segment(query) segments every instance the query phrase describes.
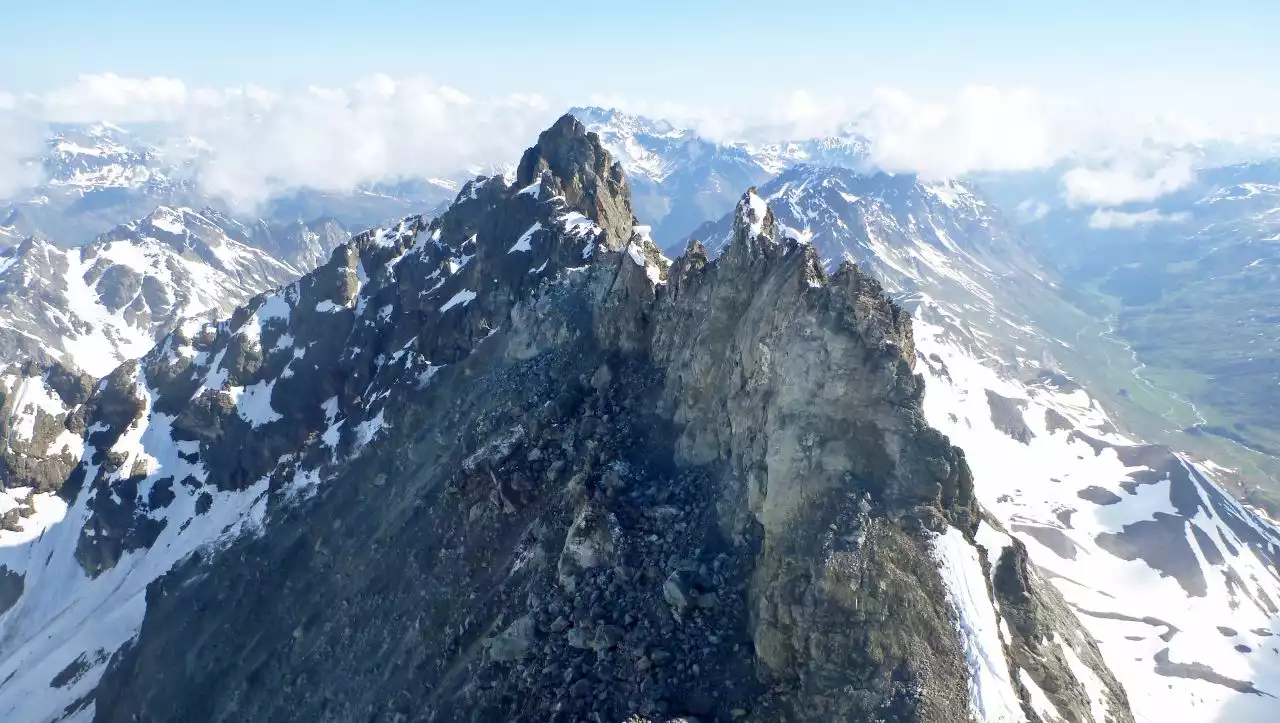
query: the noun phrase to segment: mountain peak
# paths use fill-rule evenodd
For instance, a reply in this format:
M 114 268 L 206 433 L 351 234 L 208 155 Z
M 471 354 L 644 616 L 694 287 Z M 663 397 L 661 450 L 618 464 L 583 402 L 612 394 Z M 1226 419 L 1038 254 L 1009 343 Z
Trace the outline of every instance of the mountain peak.
M 112 123 L 105 121 L 100 121 L 89 126 L 84 133 L 91 137 L 103 137 L 117 135 L 131 135 L 128 131 Z
M 629 116 L 616 109 L 597 106 L 574 106 L 567 111 L 567 115 L 571 115 L 583 123 L 593 125 L 611 123 L 620 119 L 629 119 Z
M 757 192 L 753 185 L 742 197 L 737 204 L 734 214 L 733 239 L 751 245 L 757 239 L 762 237 L 769 241 L 776 240 L 776 222 L 774 214 L 765 200 Z
M 37 233 L 25 238 L 18 244 L 5 250 L 4 253 L 0 253 L 0 257 L 6 256 L 12 258 L 17 258 L 31 253 L 38 250 L 46 251 L 57 251 L 58 249 L 54 243 L 42 235 Z
M 629 240 L 635 223 L 630 190 L 621 166 L 603 146 L 598 135 L 589 131 L 574 115 L 566 114 L 539 136 L 538 143 L 526 151 L 517 169 L 516 186 L 524 188 L 541 182 L 552 195 L 562 195 L 569 206 L 582 213 L 604 229 L 616 248 Z

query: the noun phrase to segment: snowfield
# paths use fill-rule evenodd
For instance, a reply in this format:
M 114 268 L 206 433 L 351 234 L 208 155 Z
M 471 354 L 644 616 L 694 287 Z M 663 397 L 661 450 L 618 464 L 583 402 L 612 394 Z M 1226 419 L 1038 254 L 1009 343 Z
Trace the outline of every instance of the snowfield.
M 1206 470 L 1171 454 L 1163 455 L 1119 434 L 1104 411 L 1083 389 L 1024 384 L 1005 378 L 977 359 L 947 331 L 917 315 L 914 332 L 927 383 L 926 418 L 966 452 L 981 502 L 1027 546 L 1033 560 L 1059 589 L 1097 640 L 1108 664 L 1124 686 L 1138 721 L 1274 721 L 1280 687 L 1280 572 L 1280 531 L 1257 517 L 1216 487 Z M 1019 410 L 1030 436 L 1025 444 L 995 425 L 987 390 L 1026 405 Z

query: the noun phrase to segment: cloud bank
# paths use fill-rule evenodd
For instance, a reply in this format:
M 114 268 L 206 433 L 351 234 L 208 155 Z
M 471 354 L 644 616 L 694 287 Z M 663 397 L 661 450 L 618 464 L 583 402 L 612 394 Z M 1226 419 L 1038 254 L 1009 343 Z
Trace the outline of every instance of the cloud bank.
M 1149 147 L 1177 148 L 1216 139 L 1246 146 L 1239 134 L 1167 113 L 1148 118 L 1127 118 L 1025 88 L 1005 89 L 988 86 L 967 86 L 948 99 L 926 100 L 892 88 L 877 89 L 861 106 L 839 97 L 816 96 L 800 91 L 765 99 L 744 111 L 638 101 L 624 97 L 596 96 L 591 104 L 619 108 L 643 115 L 666 118 L 714 140 L 772 141 L 857 133 L 871 138 L 870 165 L 892 173 L 915 173 L 928 178 L 956 177 L 979 172 L 1020 172 L 1064 167 L 1060 194 L 1072 206 L 1110 207 L 1137 201 L 1149 201 L 1184 187 L 1194 180 L 1194 158 L 1187 153 L 1158 154 Z M 1051 207 L 1038 201 L 1017 211 L 1032 220 L 1044 217 Z
M 189 155 L 206 190 L 243 207 L 302 187 L 341 192 L 368 183 L 404 177 L 456 176 L 472 167 L 511 163 L 568 103 L 529 94 L 476 97 L 426 78 L 398 78 L 376 75 L 343 87 L 269 89 L 251 84 L 227 88 L 193 87 L 174 77 L 129 78 L 109 73 L 82 76 L 70 85 L 41 94 L 9 95 L 0 90 L 0 198 L 35 182 L 32 159 L 41 156 L 45 123 L 109 121 L 119 124 L 162 124 L 179 137 L 193 137 L 165 150 Z M 1191 156 L 1151 157 L 1098 151 L 1125 134 L 1077 106 L 1030 90 L 969 86 L 949 98 L 925 100 L 891 88 L 876 89 L 864 102 L 799 90 L 776 97 L 743 100 L 750 104 L 736 110 L 596 97 L 589 101 L 667 120 L 712 139 L 760 142 L 858 133 L 872 138 L 870 164 L 887 171 L 946 177 L 982 171 L 1021 171 L 1079 164 L 1062 177 L 1062 193 L 1070 204 L 1105 208 L 1155 198 L 1188 185 L 1194 178 Z M 1211 135 L 1202 124 L 1161 120 L 1159 141 L 1176 145 L 1179 137 Z M 1023 209 L 1042 216 L 1045 208 Z M 1124 147 L 1136 147 L 1132 135 Z
M 1154 209 L 1150 209 L 1139 212 L 1125 212 L 1106 209 L 1097 209 L 1090 215 L 1088 223 L 1089 228 L 1102 230 L 1121 229 L 1127 229 L 1158 224 L 1171 224 L 1182 223 L 1189 219 L 1189 214 L 1185 212 L 1166 214 Z
M 691 127 L 701 136 L 720 141 L 771 142 L 855 133 L 872 138 L 871 164 L 888 172 L 912 172 L 928 177 L 948 177 L 980 171 L 1013 171 L 1043 168 L 1080 149 L 1086 138 L 1086 129 L 1068 104 L 1053 100 L 1028 89 L 1003 90 L 985 85 L 965 87 L 955 97 L 939 101 L 923 100 L 893 88 L 877 88 L 863 104 L 847 98 L 816 95 L 800 90 L 778 96 L 758 99 L 748 108 L 730 109 L 647 102 L 620 96 L 592 96 L 592 105 L 623 108 L 637 114 L 668 119 L 678 126 Z
M 0 198 L 5 198 L 33 185 L 40 180 L 41 168 L 32 162 L 33 149 L 39 149 L 43 141 L 43 129 L 42 124 L 17 110 L 16 101 L 11 95 L 0 93 Z
M 1015 212 L 1019 218 L 1025 221 L 1038 221 L 1046 218 L 1052 209 L 1049 205 L 1036 199 L 1033 198 L 1025 200 L 1017 205 Z
M 922 102 L 898 90 L 882 89 L 875 92 L 872 105 L 858 125 L 873 139 L 872 159 L 879 167 L 891 172 L 912 172 L 931 177 L 945 177 L 980 171 L 1017 171 L 1046 167 L 1072 151 L 1073 134 L 1059 124 L 1049 101 L 1028 90 L 1006 92 L 990 87 L 965 88 L 950 104 Z
M 1062 182 L 1066 199 L 1070 204 L 1109 207 L 1132 202 L 1148 202 L 1191 184 L 1195 178 L 1193 159 L 1187 153 L 1176 153 L 1166 158 L 1125 155 L 1100 168 L 1074 168 L 1063 175 Z
M 451 175 L 473 164 L 514 162 L 556 113 L 538 96 L 513 96 L 476 100 L 458 90 L 419 79 L 400 81 L 378 75 L 347 89 L 310 88 L 303 92 L 250 103 L 239 101 L 231 112 L 205 116 L 188 122 L 189 133 L 209 143 L 216 150 L 216 159 L 203 168 L 202 182 L 208 192 L 235 200 L 256 200 L 300 186 L 332 191 L 348 190 L 361 184 L 401 177 Z
M 181 80 L 163 77 L 141 78 L 124 78 L 112 73 L 97 75 L 83 75 L 70 85 L 58 88 L 38 97 L 27 97 L 27 101 L 38 109 L 42 117 L 50 122 L 89 123 L 105 120 L 116 123 L 175 122 L 184 120 L 190 110 L 204 101 L 212 101 L 218 93 L 211 91 L 189 91 Z
M 31 160 L 41 156 L 44 124 L 106 121 L 120 125 L 159 123 L 181 141 L 165 149 L 194 161 L 204 190 L 243 207 L 301 187 L 343 192 L 364 184 L 404 177 L 447 176 L 477 164 L 513 162 L 556 114 L 541 96 L 517 94 L 479 99 L 425 78 L 394 79 L 380 74 L 345 87 L 310 87 L 280 92 L 252 85 L 221 89 L 193 88 L 174 78 L 135 79 L 106 74 L 83 76 L 69 86 L 42 95 L 0 96 L 0 198 L 33 182 Z

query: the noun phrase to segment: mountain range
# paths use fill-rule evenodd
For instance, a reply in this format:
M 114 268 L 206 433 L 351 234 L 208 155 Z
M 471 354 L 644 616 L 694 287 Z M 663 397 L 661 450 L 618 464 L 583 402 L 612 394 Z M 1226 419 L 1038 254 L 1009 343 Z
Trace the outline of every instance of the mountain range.
M 0 378 L 0 710 L 10 720 L 578 720 L 689 720 L 1270 721 L 1280 690 L 1280 527 L 1236 498 L 1238 477 L 1201 453 L 1155 438 L 1117 401 L 1118 371 L 1097 361 L 1110 330 L 1090 331 L 1095 309 L 1074 288 L 1082 273 L 971 181 L 879 173 L 865 165 L 866 141 L 848 138 L 758 146 L 714 143 L 660 121 L 583 108 L 547 129 L 510 174 L 469 180 L 439 216 L 409 216 L 347 239 L 339 226 L 244 226 L 217 212 L 166 207 L 72 252 L 29 239 L 0 263 L 0 309 L 14 338 L 13 366 Z M 31 345 L 21 331 L 58 327 L 70 308 L 79 320 Z
M 29 512 L 2 550 L 12 594 L 4 612 L 1 706 L 12 716 L 36 720 L 92 713 L 96 720 L 262 718 L 566 719 L 587 714 L 780 719 L 888 717 L 898 720 L 1009 719 L 1042 708 L 1131 720 L 1124 694 L 1054 587 L 1031 574 L 1025 550 L 978 506 L 965 456 L 923 420 L 910 317 L 851 263 L 829 275 L 810 246 L 778 237 L 771 213 L 750 196 L 738 207 L 734 241 L 717 260 L 695 248 L 672 265 L 635 220 L 623 170 L 575 118 L 566 115 L 524 155 L 512 186 L 499 177 L 469 183 L 446 214 L 356 236 L 321 268 L 215 324 L 186 323 L 140 361 L 121 365 L 83 402 L 83 458 L 57 491 L 28 493 Z
M 674 243 L 686 237 L 694 228 L 731 210 L 744 188 L 760 184 L 798 163 L 861 168 L 867 160 L 867 139 L 854 134 L 803 140 L 778 140 L 764 143 L 718 142 L 701 137 L 693 130 L 612 109 L 590 107 L 571 110 L 623 164 L 630 177 L 638 216 L 653 228 L 654 236 Z
M 419 208 L 434 209 L 455 195 L 458 184 L 451 180 L 425 179 L 391 180 L 342 193 L 302 188 L 267 199 L 249 214 L 204 191 L 199 179 L 203 162 L 217 159 L 217 151 L 198 139 L 169 135 L 164 127 L 129 129 L 105 123 L 77 125 L 63 124 L 51 127 L 44 154 L 29 161 L 40 169 L 40 183 L 7 199 L 0 198 L 0 245 L 14 244 L 38 234 L 63 247 L 83 245 L 119 226 L 150 214 L 157 207 L 216 209 L 217 213 L 251 225 L 260 219 L 273 227 L 330 218 L 352 228 L 369 227 Z
M 64 250 L 39 237 L 31 237 L 0 255 L 0 363 L 55 359 L 100 377 L 108 374 L 123 361 L 143 355 L 184 318 L 222 318 L 255 295 L 287 283 L 320 264 L 350 234 L 333 220 L 271 228 L 263 222 L 249 228 L 209 208 L 199 212 L 186 208 L 159 207 L 142 219 L 118 227 L 89 244 Z

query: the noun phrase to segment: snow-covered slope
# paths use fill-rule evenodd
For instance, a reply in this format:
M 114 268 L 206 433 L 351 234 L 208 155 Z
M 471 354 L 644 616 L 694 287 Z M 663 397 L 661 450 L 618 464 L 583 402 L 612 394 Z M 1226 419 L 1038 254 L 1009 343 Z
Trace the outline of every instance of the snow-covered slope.
M 957 180 L 923 181 L 911 175 L 870 174 L 847 168 L 801 165 L 792 167 L 759 188 L 758 196 L 768 203 L 783 233 L 814 244 L 828 265 L 837 264 L 846 257 L 875 269 L 892 290 L 905 291 L 919 285 L 948 284 L 982 297 L 983 280 L 1033 264 L 1017 235 L 1002 220 L 999 213 L 971 186 Z M 692 235 L 716 252 L 731 240 L 731 219 L 722 218 L 699 227 Z
M 410 219 L 393 229 L 374 232 L 341 249 L 330 265 L 271 294 L 259 296 L 228 321 L 212 322 L 189 317 L 141 360 L 127 362 L 98 384 L 87 404 L 58 403 L 43 375 L 0 377 L 12 401 L 5 406 L 12 438 L 40 412 L 62 430 L 54 445 L 72 449 L 77 467 L 39 493 L 34 483 L 8 488 L 0 505 L 23 506 L 23 518 L 0 530 L 0 574 L 22 582 L 0 602 L 0 712 L 6 720 L 89 720 L 94 709 L 84 695 L 94 688 L 110 655 L 137 633 L 145 612 L 147 585 L 198 549 L 211 553 L 221 542 L 260 528 L 267 508 L 268 478 L 237 487 L 216 480 L 240 468 L 246 437 L 282 417 L 273 406 L 273 389 L 289 387 L 293 364 L 306 364 L 308 351 L 322 358 L 332 350 L 292 343 L 304 324 L 322 335 L 335 318 L 366 307 L 358 293 L 366 277 L 352 249 L 384 245 L 401 250 L 420 230 L 420 219 Z M 335 398 L 316 413 L 331 423 L 322 438 L 336 456 L 339 439 L 357 450 L 380 431 L 376 418 L 347 425 Z M 191 434 L 192 413 L 204 405 L 228 406 L 237 422 L 215 422 L 227 428 L 215 438 Z M 313 494 L 319 471 L 298 469 L 291 482 L 274 491 L 286 498 Z M 274 373 L 253 384 L 242 378 L 255 363 L 270 365 Z M 243 247 L 223 245 L 218 251 L 230 264 L 245 263 Z M 203 295 L 183 299 L 184 308 L 215 301 Z M 162 252 L 155 255 L 166 264 L 184 264 Z M 156 252 L 146 243 L 136 253 Z M 217 442 L 216 454 L 206 445 Z
M 117 188 L 140 188 L 151 185 L 155 191 L 164 186 L 181 185 L 183 159 L 168 157 L 156 147 L 142 141 L 120 127 L 105 122 L 81 127 L 67 126 L 58 129 L 49 140 L 47 153 L 42 160 L 48 185 L 55 187 L 69 187 L 83 190 Z
M 1097 641 L 1108 663 L 1124 685 L 1137 721 L 1270 721 L 1275 716 L 1280 685 L 1280 528 L 1226 494 L 1214 480 L 1217 468 L 1210 462 L 1197 463 L 1165 447 L 1146 444 L 1122 432 L 1096 399 L 1071 376 L 1072 345 L 1045 333 L 1036 322 L 1059 304 L 1048 272 L 1038 267 L 1000 217 L 972 188 L 960 183 L 931 184 L 906 176 L 865 176 L 836 169 L 797 168 L 747 195 L 747 206 L 770 207 L 770 220 L 813 245 L 829 267 L 848 257 L 871 269 L 913 314 L 918 371 L 926 377 L 925 415 L 967 453 L 979 499 L 1029 550 L 1042 578 L 1053 581 Z M 732 242 L 735 218 L 727 217 L 698 231 L 713 249 Z
M 1143 444 L 1122 434 L 1088 392 L 1061 373 L 1047 369 L 1035 376 L 1010 376 L 943 325 L 928 320 L 960 321 L 927 297 L 917 306 L 916 341 L 928 387 L 924 409 L 929 420 L 966 451 L 982 502 L 1026 544 L 1042 575 L 1055 583 L 1099 642 L 1103 655 L 1124 686 L 1138 721 L 1270 721 L 1276 714 L 1280 680 L 1280 528 L 1234 500 L 1215 484 L 1212 464 L 1195 464 L 1165 447 Z
M 40 238 L 32 238 L 0 255 L 0 363 L 29 359 L 57 359 L 101 377 L 123 360 L 139 357 L 184 317 L 225 315 L 255 294 L 293 280 L 320 261 L 346 234 L 334 224 L 320 224 L 317 228 L 249 229 L 215 213 L 162 207 L 141 220 L 119 227 L 88 246 L 63 250 Z M 257 246 L 273 247 L 273 254 Z
M 1047 344 L 1047 335 L 1035 328 L 1035 318 L 1047 307 L 1059 302 L 1051 273 L 1038 264 L 1015 231 L 974 188 L 957 180 L 923 181 L 911 175 L 867 174 L 845 168 L 796 166 L 748 195 L 767 204 L 783 234 L 811 243 L 829 268 L 849 259 L 872 272 L 899 300 L 908 300 L 920 292 L 945 303 L 962 321 L 955 331 L 971 344 L 979 340 L 998 351 L 996 357 L 1014 373 L 1030 364 L 1052 363 L 1064 350 Z M 733 220 L 728 216 L 698 228 L 693 235 L 715 253 L 731 241 Z

